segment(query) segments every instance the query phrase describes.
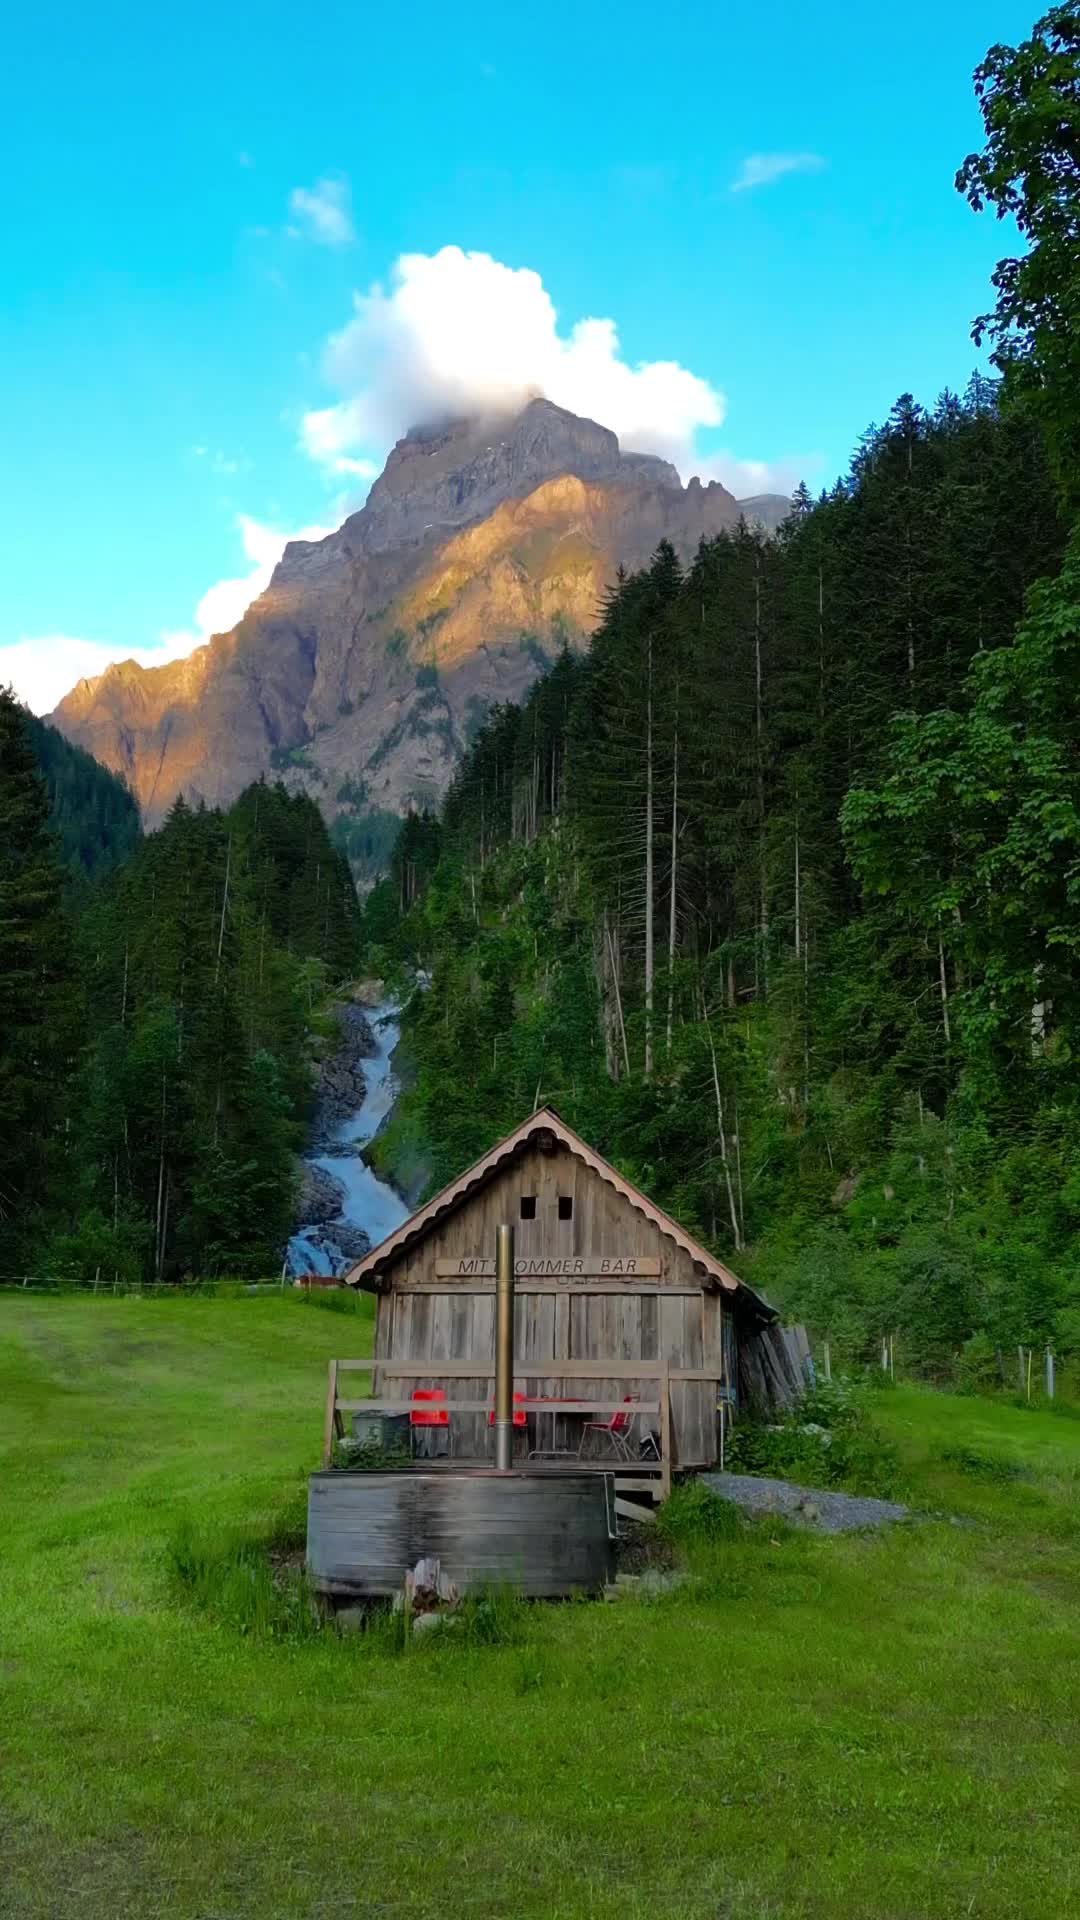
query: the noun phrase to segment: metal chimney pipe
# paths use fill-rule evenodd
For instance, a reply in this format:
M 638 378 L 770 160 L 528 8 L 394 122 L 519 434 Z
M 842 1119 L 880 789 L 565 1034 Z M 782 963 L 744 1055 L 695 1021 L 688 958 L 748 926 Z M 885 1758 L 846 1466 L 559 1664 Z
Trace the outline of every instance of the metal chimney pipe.
M 500 1471 L 509 1471 L 512 1465 L 513 1443 L 513 1387 L 515 1234 L 513 1226 L 501 1223 L 497 1230 L 495 1356 L 495 1468 Z

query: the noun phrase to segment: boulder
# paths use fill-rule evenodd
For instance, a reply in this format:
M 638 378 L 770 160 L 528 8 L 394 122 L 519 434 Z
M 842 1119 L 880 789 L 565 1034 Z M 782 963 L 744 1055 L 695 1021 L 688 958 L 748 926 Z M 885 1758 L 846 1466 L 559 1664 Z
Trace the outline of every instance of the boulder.
M 343 1220 L 334 1220 L 326 1225 L 323 1236 L 328 1246 L 337 1248 L 341 1256 L 337 1271 L 342 1271 L 369 1252 L 372 1244 L 369 1236 L 362 1228 Z
M 307 1162 L 302 1162 L 296 1217 L 299 1225 L 323 1225 L 333 1220 L 340 1214 L 344 1198 L 344 1188 L 326 1168 Z
M 385 983 L 379 979 L 366 979 L 354 983 L 350 990 L 350 999 L 356 1004 L 367 1009 L 372 1009 L 383 1004 L 386 999 Z
M 344 1221 L 335 1220 L 308 1231 L 304 1236 L 306 1246 L 325 1260 L 332 1276 L 340 1276 L 355 1262 L 370 1250 L 371 1241 L 363 1230 Z M 307 1269 L 302 1262 L 302 1257 L 294 1258 L 293 1271 L 302 1279 Z
M 412 1621 L 412 1630 L 415 1635 L 436 1630 L 444 1631 L 457 1626 L 459 1622 L 453 1615 L 436 1611 L 416 1614 Z

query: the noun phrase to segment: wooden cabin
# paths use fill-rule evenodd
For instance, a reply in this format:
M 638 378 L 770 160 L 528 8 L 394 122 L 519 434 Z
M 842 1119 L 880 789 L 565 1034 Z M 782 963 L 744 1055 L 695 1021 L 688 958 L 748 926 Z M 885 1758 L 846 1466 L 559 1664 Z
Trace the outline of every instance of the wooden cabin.
M 345 1274 L 346 1284 L 373 1292 L 377 1300 L 372 1393 L 404 1401 L 418 1387 L 443 1386 L 450 1402 L 464 1403 L 455 1442 L 458 1457 L 483 1458 L 491 1449 L 485 1407 L 493 1389 L 496 1231 L 500 1223 L 513 1224 L 516 1240 L 515 1389 L 554 1406 L 528 1410 L 528 1446 L 569 1454 L 580 1441 L 580 1426 L 558 1401 L 636 1396 L 651 1412 L 638 1423 L 668 1442 L 665 1470 L 710 1466 L 718 1457 L 719 1407 L 734 1411 L 742 1391 L 752 1390 L 776 1367 L 776 1311 L 594 1151 L 550 1109 L 538 1110 Z

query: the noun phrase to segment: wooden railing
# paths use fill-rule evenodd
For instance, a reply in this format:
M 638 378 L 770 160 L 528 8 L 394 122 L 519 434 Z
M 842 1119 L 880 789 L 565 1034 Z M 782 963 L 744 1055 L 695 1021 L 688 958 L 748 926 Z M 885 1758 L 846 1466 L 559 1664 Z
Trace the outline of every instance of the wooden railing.
M 666 1361 L 622 1360 L 589 1361 L 556 1359 L 548 1361 L 516 1361 L 516 1379 L 549 1378 L 564 1380 L 624 1380 L 628 1382 L 657 1382 L 657 1399 L 635 1402 L 633 1412 L 659 1415 L 659 1478 L 662 1497 L 670 1493 L 675 1456 L 671 1401 L 672 1383 L 694 1382 L 718 1386 L 722 1383 L 716 1369 L 672 1367 Z M 406 1413 L 416 1410 L 408 1395 L 361 1399 L 343 1398 L 339 1390 L 339 1374 L 351 1372 L 379 1373 L 380 1381 L 452 1380 L 457 1379 L 494 1380 L 494 1362 L 429 1359 L 425 1361 L 400 1362 L 390 1359 L 330 1360 L 324 1436 L 324 1467 L 331 1466 L 335 1438 L 343 1436 L 342 1414 L 364 1411 Z M 561 1403 L 569 1413 L 608 1415 L 628 1410 L 626 1399 L 561 1400 L 553 1396 L 526 1395 L 516 1406 L 539 1413 L 558 1413 Z M 490 1413 L 491 1401 L 447 1400 L 447 1412 L 474 1415 Z

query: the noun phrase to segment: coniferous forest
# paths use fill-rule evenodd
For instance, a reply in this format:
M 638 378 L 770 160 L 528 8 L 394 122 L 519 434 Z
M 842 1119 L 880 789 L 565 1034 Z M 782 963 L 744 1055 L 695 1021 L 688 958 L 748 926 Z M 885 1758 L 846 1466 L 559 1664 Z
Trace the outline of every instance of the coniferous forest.
M 357 905 L 351 877 L 312 800 L 277 786 L 254 785 L 225 813 L 176 804 L 161 831 L 140 839 L 135 808 L 122 785 L 0 695 L 0 1277 L 42 1275 L 129 1285 L 228 1274 L 261 1275 L 280 1270 L 282 1247 L 293 1225 L 296 1159 L 310 1102 L 309 1025 L 328 988 L 357 968 Z
M 386 873 L 358 909 L 350 875 L 312 800 L 260 784 L 224 813 L 176 806 L 162 830 L 144 838 L 121 786 L 0 696 L 0 1270 L 155 1280 L 276 1270 L 292 1220 L 294 1167 L 310 1100 L 307 1031 L 329 989 L 359 969 L 388 978 L 420 966 L 431 976 L 404 1019 L 404 1093 L 376 1148 L 383 1166 L 415 1192 L 446 1181 L 538 1104 L 548 1103 L 709 1244 L 844 1354 L 864 1358 L 890 1333 L 909 1364 L 939 1377 L 992 1381 L 1017 1342 L 1080 1350 L 1080 24 L 1071 4 L 1050 9 L 1021 48 L 993 48 L 975 77 L 986 141 L 956 176 L 973 209 L 1010 217 L 1020 234 L 973 329 L 991 364 L 962 394 L 901 398 L 861 439 L 844 478 L 818 499 L 801 487 L 777 538 L 745 527 L 705 543 L 685 566 L 663 545 L 647 569 L 612 582 L 587 653 L 563 652 L 521 706 L 492 711 L 461 764 L 440 813 L 404 820 Z

